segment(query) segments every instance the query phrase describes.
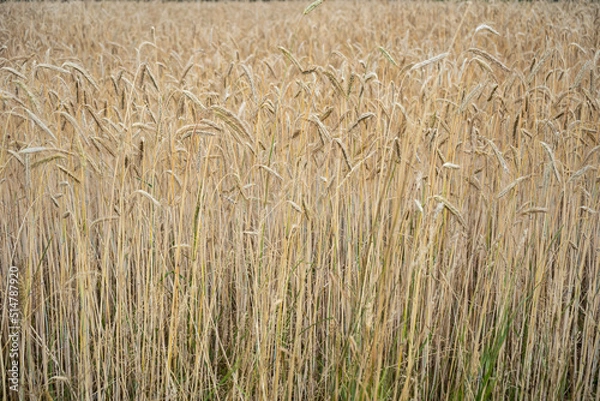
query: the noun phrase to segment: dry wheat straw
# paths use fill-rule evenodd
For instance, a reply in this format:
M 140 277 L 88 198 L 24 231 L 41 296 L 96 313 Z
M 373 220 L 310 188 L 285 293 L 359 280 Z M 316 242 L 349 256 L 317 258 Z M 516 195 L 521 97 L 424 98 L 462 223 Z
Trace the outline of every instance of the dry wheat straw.
M 22 280 L 21 390 L 30 399 L 112 399 L 417 400 L 485 399 L 598 400 L 600 339 L 595 318 L 599 309 L 598 127 L 600 108 L 598 92 L 597 3 L 525 3 L 317 2 L 298 8 L 296 2 L 163 4 L 93 3 L 82 5 L 3 3 L 0 31 L 9 35 L 0 56 L 0 266 L 18 266 Z M 0 399 L 9 399 L 6 387 L 0 386 Z M 0 327 L 8 327 L 7 313 L 2 313 Z M 0 298 L 7 299 L 6 286 L 0 284 Z M 11 362 L 5 348 L 0 360 Z

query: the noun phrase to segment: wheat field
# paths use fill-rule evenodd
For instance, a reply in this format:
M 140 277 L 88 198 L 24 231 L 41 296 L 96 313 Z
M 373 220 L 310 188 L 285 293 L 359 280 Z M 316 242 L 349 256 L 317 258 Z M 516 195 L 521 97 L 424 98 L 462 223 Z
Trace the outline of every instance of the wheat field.
M 0 265 L 2 270 L 0 326 L 2 399 L 87 400 L 600 400 L 600 3 L 425 2 L 332 1 L 314 2 L 132 3 L 128 2 L 0 3 Z M 7 275 L 18 270 L 20 323 L 18 389 L 9 388 L 10 349 Z

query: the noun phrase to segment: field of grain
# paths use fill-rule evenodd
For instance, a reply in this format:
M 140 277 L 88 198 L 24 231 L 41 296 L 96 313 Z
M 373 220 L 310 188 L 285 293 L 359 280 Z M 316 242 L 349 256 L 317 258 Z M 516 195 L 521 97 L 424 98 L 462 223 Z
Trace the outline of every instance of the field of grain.
M 600 3 L 467 3 L 327 1 L 303 15 L 310 2 L 228 3 L 0 3 L 0 266 L 2 270 L 0 328 L 1 399 L 93 400 L 600 400 Z M 18 271 L 20 320 L 18 393 L 9 388 L 8 271 Z

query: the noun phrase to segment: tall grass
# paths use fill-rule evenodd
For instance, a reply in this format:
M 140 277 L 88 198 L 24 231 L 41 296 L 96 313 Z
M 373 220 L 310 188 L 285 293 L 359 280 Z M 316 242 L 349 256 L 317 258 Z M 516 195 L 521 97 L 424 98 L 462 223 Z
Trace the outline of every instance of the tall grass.
M 404 400 L 600 399 L 600 92 L 599 5 L 584 3 L 514 3 L 344 2 L 327 1 L 303 16 L 306 3 L 132 4 L 128 3 L 0 4 L 0 262 L 3 273 L 11 266 L 19 267 L 22 320 L 20 396 L 24 399 L 130 399 L 299 400 L 303 399 Z M 8 316 L 3 307 L 1 337 L 5 345 Z M 5 384 L 7 348 L 0 355 Z

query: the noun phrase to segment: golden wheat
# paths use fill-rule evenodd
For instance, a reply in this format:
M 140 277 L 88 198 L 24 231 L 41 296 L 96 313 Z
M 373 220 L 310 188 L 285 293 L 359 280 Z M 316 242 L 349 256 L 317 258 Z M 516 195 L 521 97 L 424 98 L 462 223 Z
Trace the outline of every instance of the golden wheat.
M 0 266 L 2 270 L 0 326 L 2 381 L 10 384 L 12 362 L 19 361 L 17 394 L 7 385 L 0 388 L 2 399 L 394 400 L 600 400 L 600 151 L 598 3 L 352 2 L 318 0 L 313 2 L 86 3 L 0 3 Z M 10 307 L 16 300 L 21 314 L 17 358 L 12 354 Z M 18 298 L 9 289 L 9 272 L 19 271 Z

